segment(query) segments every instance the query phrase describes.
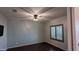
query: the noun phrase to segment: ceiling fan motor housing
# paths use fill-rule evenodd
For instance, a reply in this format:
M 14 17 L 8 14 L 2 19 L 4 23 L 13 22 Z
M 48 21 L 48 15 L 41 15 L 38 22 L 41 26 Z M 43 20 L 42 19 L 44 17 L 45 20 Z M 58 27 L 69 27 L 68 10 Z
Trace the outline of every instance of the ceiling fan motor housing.
M 34 15 L 34 18 L 37 19 L 38 15 Z

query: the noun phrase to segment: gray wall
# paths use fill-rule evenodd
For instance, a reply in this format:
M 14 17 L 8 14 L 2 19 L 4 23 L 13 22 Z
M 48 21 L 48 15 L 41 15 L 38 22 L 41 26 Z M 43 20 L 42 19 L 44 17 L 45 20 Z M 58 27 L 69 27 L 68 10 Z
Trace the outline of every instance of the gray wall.
M 1 14 L 0 15 L 0 25 L 3 25 L 4 27 L 4 31 L 3 36 L 0 36 L 0 52 L 2 50 L 6 50 L 7 48 L 7 22 L 5 17 Z
M 45 27 L 45 42 L 47 42 L 60 48 L 66 50 L 68 49 L 67 44 L 67 26 L 66 21 L 67 23 L 67 17 L 65 16 L 63 17 L 58 18 L 48 21 L 50 22 L 46 22 Z M 64 26 L 64 43 L 62 42 L 57 41 L 53 40 L 50 39 L 50 26 L 53 25 L 57 25 L 58 24 L 63 24 Z
M 25 21 L 21 21 L 21 19 L 11 18 L 12 19 L 9 18 L 7 22 L 8 29 L 8 33 L 6 34 L 8 34 L 7 39 L 8 48 L 11 48 L 20 46 L 29 45 L 42 42 L 47 42 L 60 48 L 66 50 L 68 49 L 67 44 L 67 23 L 66 25 L 67 17 L 65 16 L 63 17 L 57 18 L 49 21 L 45 23 L 40 23 L 42 22 L 37 23 L 39 22 Z M 53 40 L 50 39 L 50 26 L 54 24 L 54 25 L 57 24 L 55 25 L 59 24 L 63 24 L 64 26 L 64 43 L 62 42 L 57 41 Z
M 43 23 L 38 22 L 40 23 L 36 22 L 26 21 L 21 21 L 20 19 L 12 18 L 13 19 L 9 19 L 7 25 L 8 23 L 8 35 L 7 40 L 8 44 L 8 48 L 11 48 L 20 46 L 33 44 L 43 42 L 43 36 L 44 38 L 43 34 L 43 30 L 44 26 L 43 28 Z
M 0 36 L 0 50 L 6 50 L 7 48 L 11 48 L 20 46 L 33 44 L 43 42 L 47 42 L 51 44 L 56 46 L 65 50 L 67 50 L 67 31 L 66 24 L 67 26 L 66 21 L 66 16 L 54 19 L 48 22 L 44 23 L 39 22 L 38 24 L 38 22 L 24 21 L 20 21 L 19 19 L 13 18 L 7 20 L 4 16 L 0 15 L 0 25 L 4 25 L 4 34 L 1 38 Z M 64 43 L 53 40 L 50 40 L 50 31 L 49 33 L 50 29 L 49 29 L 51 24 L 52 26 L 54 24 L 64 24 L 64 34 L 65 32 L 64 39 Z

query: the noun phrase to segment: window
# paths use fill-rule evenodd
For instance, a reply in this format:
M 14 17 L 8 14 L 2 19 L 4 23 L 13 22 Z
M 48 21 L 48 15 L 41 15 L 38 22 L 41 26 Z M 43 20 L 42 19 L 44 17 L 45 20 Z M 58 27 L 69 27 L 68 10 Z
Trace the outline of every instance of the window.
M 50 26 L 50 39 L 56 40 L 59 41 L 64 42 L 64 29 L 63 24 L 58 24 L 60 25 L 54 25 Z

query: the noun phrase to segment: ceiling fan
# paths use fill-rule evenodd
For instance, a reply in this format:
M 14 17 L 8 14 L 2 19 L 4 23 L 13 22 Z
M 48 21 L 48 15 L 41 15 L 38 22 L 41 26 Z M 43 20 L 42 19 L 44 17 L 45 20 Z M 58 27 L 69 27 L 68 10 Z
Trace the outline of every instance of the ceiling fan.
M 31 16 L 28 17 L 32 17 L 34 21 L 38 21 L 40 19 L 38 18 L 45 17 L 45 15 L 40 15 L 43 14 L 52 9 L 54 8 L 50 7 L 45 7 L 37 12 L 36 14 L 35 11 L 34 11 L 29 7 L 23 8 L 25 7 L 17 7 L 27 13 L 27 14 Z M 12 11 L 16 13 L 18 11 L 16 9 L 12 10 Z

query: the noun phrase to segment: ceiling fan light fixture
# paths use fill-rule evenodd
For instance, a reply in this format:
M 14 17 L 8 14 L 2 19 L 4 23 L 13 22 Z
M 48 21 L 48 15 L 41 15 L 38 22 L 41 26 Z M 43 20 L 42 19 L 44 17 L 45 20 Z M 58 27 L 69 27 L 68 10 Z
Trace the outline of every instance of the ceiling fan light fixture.
M 38 21 L 38 19 L 34 19 L 34 21 Z
M 38 15 L 35 14 L 34 17 L 34 21 L 38 21 Z

